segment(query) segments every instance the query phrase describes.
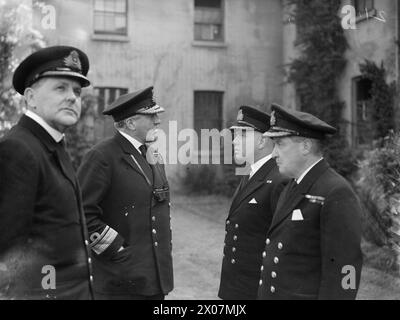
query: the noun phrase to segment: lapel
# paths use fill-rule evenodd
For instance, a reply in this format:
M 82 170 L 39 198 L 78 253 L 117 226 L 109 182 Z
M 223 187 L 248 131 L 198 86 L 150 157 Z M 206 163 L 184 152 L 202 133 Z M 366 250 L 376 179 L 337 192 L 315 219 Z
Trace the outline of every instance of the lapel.
M 59 148 L 60 148 L 53 138 L 49 135 L 47 131 L 35 121 L 23 114 L 18 124 L 22 127 L 30 131 L 34 135 L 38 138 L 48 151 L 53 155 L 60 167 L 62 172 L 66 178 L 70 181 L 75 189 L 77 188 L 77 182 L 74 170 L 73 170 L 71 161 L 68 155 L 65 150 L 62 154 Z
M 266 183 L 267 176 L 276 166 L 275 159 L 270 159 L 261 167 L 247 183 L 239 192 L 237 189 L 230 208 L 230 215 L 232 215 L 239 206 L 248 196 L 252 194 Z
M 290 215 L 295 208 L 304 197 L 315 182 L 325 171 L 329 169 L 329 164 L 323 159 L 308 172 L 304 178 L 300 183 L 292 194 L 287 199 L 286 195 L 287 191 L 289 185 L 285 188 L 280 197 L 276 211 L 273 217 L 269 233 L 289 215 Z M 285 199 L 283 204 L 282 199 Z
M 143 170 L 150 182 L 153 183 L 152 171 L 148 163 L 135 147 L 125 138 L 117 131 L 114 137 L 115 140 L 121 148 L 123 152 L 122 159 L 124 161 L 128 164 L 144 178 L 147 185 L 147 180 L 142 171 L 142 170 Z M 136 160 L 142 169 L 141 170 L 132 158 L 132 155 Z

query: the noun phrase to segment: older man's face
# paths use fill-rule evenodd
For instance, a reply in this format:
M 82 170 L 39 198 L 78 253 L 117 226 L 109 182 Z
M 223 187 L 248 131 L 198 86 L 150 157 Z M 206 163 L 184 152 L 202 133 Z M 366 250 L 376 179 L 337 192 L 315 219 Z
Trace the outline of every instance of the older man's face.
M 286 176 L 293 178 L 297 178 L 299 173 L 302 169 L 305 160 L 302 151 L 303 146 L 301 141 L 296 141 L 289 137 L 285 137 L 281 138 L 273 138 L 275 145 L 272 153 L 272 157 L 275 158 L 277 164 L 279 168 L 280 173 Z
M 159 118 L 158 114 L 148 115 L 143 115 L 141 114 L 134 117 L 135 121 L 136 133 L 135 131 L 136 138 L 137 138 L 143 143 L 147 142 L 149 143 L 153 142 L 157 139 L 156 134 L 157 134 L 157 130 L 161 122 L 160 118 Z
M 55 77 L 39 79 L 39 82 L 33 85 L 31 99 L 31 103 L 35 108 L 32 110 L 41 117 L 52 127 L 63 133 L 68 127 L 69 127 L 77 123 L 81 114 L 81 84 L 77 81 L 70 78 Z

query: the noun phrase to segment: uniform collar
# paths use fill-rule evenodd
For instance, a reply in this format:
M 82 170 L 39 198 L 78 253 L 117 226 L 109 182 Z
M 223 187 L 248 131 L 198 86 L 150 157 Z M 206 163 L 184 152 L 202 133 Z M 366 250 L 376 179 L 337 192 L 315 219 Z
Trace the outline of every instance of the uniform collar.
M 57 130 L 48 125 L 44 119 L 35 113 L 29 110 L 27 111 L 26 111 L 25 115 L 33 120 L 37 123 L 44 129 L 45 129 L 48 134 L 58 143 L 63 140 L 65 135 Z
M 315 162 L 303 172 L 303 174 L 296 180 L 297 184 L 301 184 L 300 183 L 311 169 L 321 161 L 323 160 L 323 157 L 320 158 L 320 159 Z
M 119 130 L 118 131 L 119 133 L 131 143 L 140 154 L 141 154 L 141 152 L 139 148 L 142 146 L 142 143 L 141 143 L 137 140 L 131 136 Z
M 272 158 L 272 154 L 269 155 L 264 157 L 259 160 L 250 166 L 251 168 L 250 173 L 250 177 L 252 177 L 264 164 Z

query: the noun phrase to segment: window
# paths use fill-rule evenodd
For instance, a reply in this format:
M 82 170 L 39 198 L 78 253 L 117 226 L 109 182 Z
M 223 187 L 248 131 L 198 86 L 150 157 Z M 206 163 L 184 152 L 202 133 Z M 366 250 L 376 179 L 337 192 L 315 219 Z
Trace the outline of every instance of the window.
M 207 91 L 194 91 L 194 128 L 199 138 L 202 138 L 201 129 L 217 129 L 219 132 L 222 128 L 223 121 L 222 117 L 223 113 L 223 92 Z M 219 159 L 221 150 L 219 149 L 220 137 L 218 134 L 218 141 L 213 138 L 214 137 L 209 136 L 208 145 L 207 149 L 207 142 L 200 139 L 198 147 L 200 151 L 198 159 L 199 163 L 213 163 L 213 156 L 215 156 Z M 218 142 L 218 149 L 215 149 L 214 143 Z
M 222 92 L 206 91 L 195 91 L 194 96 L 194 128 L 200 137 L 201 129 L 216 129 L 221 130 L 222 126 L 222 116 L 223 94 Z
M 128 93 L 128 88 L 95 87 L 95 93 L 98 97 L 98 104 L 97 111 L 100 116 L 98 123 L 95 126 L 95 133 L 96 137 L 100 140 L 113 135 L 115 131 L 114 126 L 114 122 L 112 117 L 106 116 L 106 117 L 102 115 L 102 112 L 121 95 Z
M 94 0 L 94 34 L 104 34 L 127 35 L 127 0 Z
M 218 41 L 220 42 L 224 40 L 223 29 L 223 15 L 222 0 L 194 0 L 195 8 L 194 35 L 194 40 L 207 41 Z
M 372 86 L 371 80 L 360 78 L 360 77 L 353 80 L 353 87 L 355 102 L 354 100 L 353 113 L 353 143 L 357 146 L 367 146 L 372 144 L 373 140 L 373 136 L 374 130 L 373 125 L 371 99 L 371 95 L 370 91 Z
M 356 11 L 356 15 L 358 16 L 362 15 L 366 15 L 367 11 L 368 13 L 371 12 L 373 9 L 374 11 L 374 1 L 372 0 L 354 0 L 354 6 Z
M 127 93 L 128 89 L 124 88 L 120 88 L 100 87 L 96 87 L 95 89 L 95 93 L 98 97 L 98 112 L 100 115 L 104 111 L 106 107 L 115 101 L 119 96 Z

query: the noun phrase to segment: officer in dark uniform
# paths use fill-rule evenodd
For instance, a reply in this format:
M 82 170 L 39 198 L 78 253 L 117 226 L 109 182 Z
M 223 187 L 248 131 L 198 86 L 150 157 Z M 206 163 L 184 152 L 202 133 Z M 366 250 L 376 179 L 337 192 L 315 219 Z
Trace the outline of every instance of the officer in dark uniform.
M 230 128 L 234 131 L 234 138 L 233 142 L 235 154 L 235 158 L 241 162 L 245 161 L 250 167 L 250 174 L 243 176 L 234 196 L 226 223 L 226 234 L 219 292 L 219 297 L 223 299 L 235 299 L 239 300 L 256 299 L 262 258 L 267 232 L 269 228 L 279 195 L 286 183 L 286 179 L 281 176 L 274 160 L 271 156 L 273 148 L 273 141 L 269 138 L 262 136 L 269 128 L 270 116 L 253 107 L 243 105 L 239 110 L 236 125 Z
M 160 123 L 158 114 L 165 110 L 156 104 L 153 98 L 153 87 L 120 96 L 103 114 L 113 116 L 117 131 L 115 136 L 95 146 L 85 157 L 78 171 L 78 177 L 83 189 L 84 206 L 94 258 L 95 294 L 100 299 L 147 299 L 160 300 L 173 289 L 172 250 L 170 220 L 169 188 L 161 158 L 150 146 L 148 151 L 146 143 L 155 142 L 155 131 Z
M 65 46 L 55 46 L 46 48 L 33 53 L 20 64 L 14 73 L 13 82 L 15 90 L 25 97 L 28 111 L 0 142 L 0 299 L 91 299 L 91 259 L 85 219 L 82 207 L 80 189 L 69 157 L 64 148 L 64 131 L 79 120 L 81 109 L 81 88 L 91 84 L 86 77 L 89 67 L 88 57 L 77 48 Z
M 272 105 L 271 128 L 265 135 L 274 139 L 275 145 L 273 156 L 276 160 L 281 173 L 293 178 L 281 194 L 266 240 L 259 291 L 259 299 L 355 299 L 359 285 L 362 263 L 362 255 L 360 247 L 361 235 L 361 208 L 357 197 L 348 182 L 331 168 L 323 158 L 321 150 L 321 143 L 326 136 L 335 133 L 336 129 L 310 114 L 283 108 L 277 105 Z

